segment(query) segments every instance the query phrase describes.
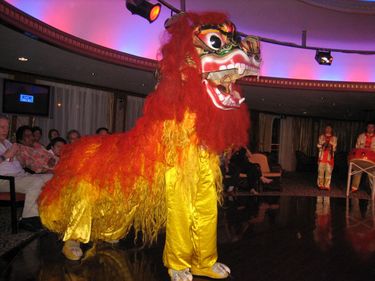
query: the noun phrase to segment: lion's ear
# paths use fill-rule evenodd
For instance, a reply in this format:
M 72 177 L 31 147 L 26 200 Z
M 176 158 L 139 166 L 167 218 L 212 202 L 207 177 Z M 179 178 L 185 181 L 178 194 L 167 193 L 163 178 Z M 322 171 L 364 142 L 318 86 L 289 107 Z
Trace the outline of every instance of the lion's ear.
M 254 36 L 246 36 L 240 43 L 240 45 L 243 50 L 250 55 L 256 55 L 260 56 L 260 41 L 258 37 Z

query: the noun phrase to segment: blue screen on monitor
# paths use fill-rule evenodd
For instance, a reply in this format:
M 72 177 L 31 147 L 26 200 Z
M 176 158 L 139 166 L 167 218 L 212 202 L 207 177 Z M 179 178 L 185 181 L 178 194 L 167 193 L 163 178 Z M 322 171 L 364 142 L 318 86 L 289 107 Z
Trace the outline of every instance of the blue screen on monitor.
M 30 103 L 34 103 L 34 97 L 31 95 L 24 94 L 20 94 L 20 102 Z
M 5 79 L 4 81 L 3 94 L 3 113 L 21 114 L 43 116 L 49 116 L 50 88 L 47 86 L 24 82 Z

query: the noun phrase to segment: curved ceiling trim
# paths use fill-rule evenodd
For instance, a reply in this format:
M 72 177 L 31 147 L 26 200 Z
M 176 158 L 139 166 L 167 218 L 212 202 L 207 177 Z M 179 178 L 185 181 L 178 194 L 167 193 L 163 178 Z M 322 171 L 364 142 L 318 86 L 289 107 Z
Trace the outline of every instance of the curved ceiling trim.
M 5 2 L 0 2 L 0 19 L 16 28 L 29 33 L 31 37 L 35 37 L 48 43 L 79 54 L 111 63 L 138 69 L 149 71 L 154 71 L 157 66 L 157 61 L 141 57 L 136 56 L 101 46 L 66 33 L 51 26 L 23 12 L 11 5 Z
M 337 82 L 318 80 L 289 79 L 267 77 L 263 76 L 258 78 L 256 77 L 246 77 L 242 79 L 240 83 L 255 86 L 261 86 L 277 88 L 301 89 L 322 90 L 326 90 L 346 92 L 375 92 L 375 83 L 353 82 L 347 82 L 335 81 Z
M 152 72 L 157 68 L 157 61 L 129 54 L 101 46 L 74 36 L 57 29 L 21 11 L 13 6 L 4 1 L 0 1 L 0 20 L 18 29 L 30 33 L 29 36 L 36 36 L 36 39 L 42 40 L 48 43 L 56 46 L 79 54 L 106 62 L 114 64 Z M 281 78 L 263 77 L 258 78 L 254 77 L 249 77 L 242 79 L 241 83 L 256 86 L 264 86 L 280 88 L 288 88 L 311 89 L 345 91 L 375 92 L 375 83 L 351 82 L 328 81 L 316 80 L 308 80 Z
M 375 14 L 375 6 L 374 1 L 365 0 L 359 1 L 337 0 L 299 0 L 302 2 L 319 7 L 329 9 L 336 11 L 350 13 L 366 14 L 373 15 Z

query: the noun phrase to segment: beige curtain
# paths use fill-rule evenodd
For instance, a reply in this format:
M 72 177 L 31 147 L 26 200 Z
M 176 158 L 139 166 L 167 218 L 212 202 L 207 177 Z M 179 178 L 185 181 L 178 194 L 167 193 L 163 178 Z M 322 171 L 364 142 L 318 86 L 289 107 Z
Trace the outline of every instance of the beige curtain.
M 356 139 L 359 134 L 365 130 L 365 123 L 357 121 L 345 121 L 307 118 L 299 117 L 293 117 L 294 127 L 294 132 L 293 136 L 295 143 L 295 150 L 301 151 L 309 156 L 316 156 L 317 152 L 317 148 L 316 146 L 319 135 L 323 133 L 325 128 L 329 123 L 333 128 L 334 133 L 337 137 L 338 141 L 337 152 L 348 152 L 354 148 Z
M 294 135 L 294 122 L 293 117 L 288 117 L 280 119 L 280 135 L 279 158 L 279 162 L 282 168 L 287 171 L 294 171 L 296 166 L 295 147 L 295 143 L 292 136 Z
M 258 150 L 261 152 L 271 152 L 272 136 L 272 127 L 274 119 L 279 116 L 270 114 L 260 113 L 259 116 L 259 146 Z
M 52 111 L 51 118 L 37 117 L 36 116 L 34 124 L 42 128 L 43 132 L 42 142 L 45 144 L 49 143 L 47 134 L 49 129 L 54 128 L 58 129 L 62 137 L 66 137 L 67 131 L 74 129 L 78 130 L 83 135 L 90 135 L 95 134 L 96 129 L 100 127 L 106 127 L 111 129 L 111 116 L 114 94 L 110 92 L 95 89 L 39 80 L 36 83 L 50 86 L 53 99 L 51 104 L 50 111 Z
M 145 98 L 141 97 L 134 96 L 128 95 L 127 98 L 126 111 L 126 115 L 125 130 L 127 131 L 133 128 L 135 125 L 138 118 L 143 115 L 143 108 L 145 100 Z
M 310 156 L 314 154 L 315 149 L 314 145 L 317 139 L 316 135 L 315 135 L 313 127 L 314 127 L 314 123 L 312 118 L 308 118 L 292 117 L 293 119 L 293 130 L 294 134 L 291 137 L 295 143 L 295 149 L 301 151 Z

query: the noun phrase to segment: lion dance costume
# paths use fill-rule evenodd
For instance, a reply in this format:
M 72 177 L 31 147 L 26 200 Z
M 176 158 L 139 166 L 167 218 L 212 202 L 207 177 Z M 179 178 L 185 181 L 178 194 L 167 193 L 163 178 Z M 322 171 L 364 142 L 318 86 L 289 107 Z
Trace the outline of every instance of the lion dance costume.
M 166 225 L 166 238 L 163 260 L 172 280 L 192 280 L 192 274 L 224 279 L 229 273 L 229 268 L 217 261 L 216 235 L 217 221 L 217 204 L 222 188 L 222 180 L 218 155 L 231 146 L 245 146 L 248 139 L 249 118 L 247 108 L 234 84 L 237 79 L 249 75 L 258 75 L 260 61 L 259 40 L 254 37 L 247 37 L 240 41 L 236 33 L 235 26 L 221 13 L 185 13 L 172 18 L 166 33 L 166 42 L 161 50 L 162 57 L 159 67 L 159 81 L 154 92 L 147 97 L 143 114 L 132 131 L 106 136 L 96 136 L 83 138 L 76 143 L 66 147 L 53 177 L 46 185 L 40 197 L 40 214 L 43 224 L 49 229 L 60 234 L 65 242 L 63 252 L 69 259 L 78 259 L 83 255 L 78 244 L 96 240 L 111 241 L 120 239 L 127 235 L 132 226 L 137 233 L 142 232 L 143 243 L 149 243 L 156 239 L 158 231 Z

